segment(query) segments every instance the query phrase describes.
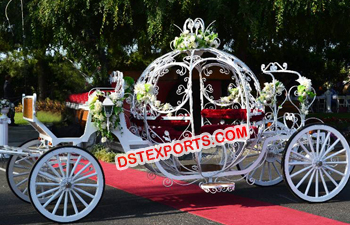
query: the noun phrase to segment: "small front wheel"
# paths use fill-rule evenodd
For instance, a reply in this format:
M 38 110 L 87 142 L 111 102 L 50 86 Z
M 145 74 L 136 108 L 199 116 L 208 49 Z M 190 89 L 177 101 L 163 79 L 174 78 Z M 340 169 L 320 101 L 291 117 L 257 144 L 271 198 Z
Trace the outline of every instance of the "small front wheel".
M 29 179 L 29 196 L 33 205 L 40 214 L 53 221 L 61 223 L 65 223 L 77 221 L 83 218 L 93 211 L 101 200 L 104 190 L 104 175 L 101 166 L 95 157 L 90 153 L 81 148 L 70 146 L 66 146 L 53 149 L 47 152 L 37 161 L 32 170 Z M 45 202 L 40 201 L 42 198 L 47 198 Z
M 347 183 L 350 173 L 349 169 L 350 153 L 350 149 L 346 140 L 342 134 L 334 128 L 330 126 L 322 124 L 314 124 L 305 127 L 298 131 L 292 136 L 287 144 L 284 156 L 283 171 L 285 180 L 290 189 L 295 195 L 304 200 L 310 202 L 323 202 L 331 199 L 341 192 Z M 286 169 L 294 166 L 293 170 Z

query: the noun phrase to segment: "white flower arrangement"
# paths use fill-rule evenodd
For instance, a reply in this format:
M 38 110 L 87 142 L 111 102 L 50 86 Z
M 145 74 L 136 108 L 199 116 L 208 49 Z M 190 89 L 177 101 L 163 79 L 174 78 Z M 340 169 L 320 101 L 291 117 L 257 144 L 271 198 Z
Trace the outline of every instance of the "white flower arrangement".
M 258 100 L 261 104 L 266 105 L 270 105 L 275 104 L 275 97 L 282 94 L 283 90 L 285 90 L 283 83 L 277 80 L 272 81 L 274 82 L 268 82 L 264 83 L 264 87 L 261 92 L 260 97 L 259 95 Z
M 302 114 L 306 115 L 308 114 L 307 100 L 308 97 L 312 98 L 316 95 L 312 90 L 312 84 L 311 80 L 306 78 L 306 77 L 301 76 L 300 78 L 296 80 L 299 84 L 297 88 L 298 99 L 300 103 L 300 110 Z
M 159 110 L 166 111 L 172 110 L 170 109 L 174 108 L 168 103 L 163 104 L 158 100 L 155 94 L 155 89 L 153 85 L 148 83 L 144 83 L 140 82 L 135 85 L 134 92 L 135 90 L 136 98 L 137 102 L 142 103 L 153 103 L 151 104 Z
M 189 19 L 185 22 L 183 31 L 179 28 L 181 32 L 180 36 L 175 38 L 171 43 L 171 49 L 183 50 L 196 49 L 213 47 L 214 48 L 218 48 L 220 44 L 220 41 L 218 37 L 218 34 L 212 31 L 211 23 L 204 31 L 204 23 L 202 19 L 196 18 L 198 19 L 194 20 Z M 193 30 L 195 27 L 195 31 Z
M 220 102 L 226 104 L 230 103 L 231 102 L 237 102 L 240 95 L 239 90 L 239 88 L 235 88 L 229 87 L 228 92 L 231 93 L 227 96 L 223 97 L 220 98 Z
M 106 92 L 104 93 L 97 89 L 91 96 L 90 94 L 88 101 L 90 112 L 92 116 L 94 124 L 97 129 L 101 134 L 102 138 L 101 139 L 102 144 L 108 140 L 106 139 L 113 139 L 111 131 L 116 128 L 120 128 L 120 123 L 119 114 L 123 111 L 122 104 L 123 106 L 124 97 L 119 94 L 115 92 L 111 93 Z M 107 95 L 110 98 L 114 104 L 113 108 L 113 112 L 110 118 L 111 123 L 107 123 L 107 118 L 106 113 L 102 104 L 103 100 Z
M 0 110 L 2 110 L 4 108 L 14 108 L 14 104 L 9 101 L 10 100 L 4 99 L 0 99 Z

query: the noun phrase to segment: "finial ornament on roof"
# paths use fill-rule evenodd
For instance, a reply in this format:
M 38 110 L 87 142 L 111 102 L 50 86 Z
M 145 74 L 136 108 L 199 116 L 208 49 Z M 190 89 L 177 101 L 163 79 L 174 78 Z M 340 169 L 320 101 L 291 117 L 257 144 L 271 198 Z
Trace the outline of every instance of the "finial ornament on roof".
M 170 45 L 171 49 L 182 50 L 196 49 L 205 48 L 209 48 L 211 47 L 218 48 L 220 44 L 220 39 L 218 38 L 218 34 L 212 31 L 212 24 L 216 21 L 212 21 L 206 29 L 204 22 L 201 18 L 197 18 L 193 20 L 189 18 L 185 22 L 182 29 L 176 25 L 174 26 L 178 27 L 181 32 L 179 37 L 177 37 L 172 41 Z

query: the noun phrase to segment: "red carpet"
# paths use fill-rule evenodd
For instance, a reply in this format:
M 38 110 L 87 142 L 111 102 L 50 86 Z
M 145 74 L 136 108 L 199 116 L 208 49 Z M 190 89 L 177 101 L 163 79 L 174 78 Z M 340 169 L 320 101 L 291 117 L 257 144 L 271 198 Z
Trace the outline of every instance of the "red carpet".
M 196 215 L 214 221 L 225 224 L 245 225 L 256 224 L 262 225 L 267 224 L 281 224 L 285 225 L 290 224 L 306 225 L 335 224 L 346 224 L 341 222 L 315 215 L 281 206 L 271 204 L 247 198 L 225 193 L 221 193 L 213 195 L 205 193 L 197 185 L 181 186 L 175 184 L 169 188 L 163 187 L 163 178 L 157 177 L 153 180 L 149 180 L 146 173 L 133 169 L 129 169 L 121 171 L 117 170 L 115 165 L 101 162 L 105 174 L 106 184 L 129 193 L 149 199 L 156 202 L 170 206 L 176 209 Z

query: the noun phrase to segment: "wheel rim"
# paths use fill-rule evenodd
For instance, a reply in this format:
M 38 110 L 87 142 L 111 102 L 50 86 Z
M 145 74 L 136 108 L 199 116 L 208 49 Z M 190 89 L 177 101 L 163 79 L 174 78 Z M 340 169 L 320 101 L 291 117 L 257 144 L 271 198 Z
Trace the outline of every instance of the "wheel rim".
M 10 157 L 7 167 L 6 172 L 7 179 L 9 186 L 15 195 L 22 200 L 29 203 L 30 201 L 28 194 L 28 180 L 30 172 L 33 166 L 37 159 L 36 157 L 14 155 Z M 39 140 L 35 139 L 28 142 L 20 146 L 24 148 L 33 147 L 37 147 L 41 144 Z
M 285 155 L 284 167 L 286 168 L 291 166 L 295 167 L 293 171 L 284 171 L 285 178 L 291 190 L 300 198 L 310 202 L 322 202 L 330 200 L 338 194 L 345 186 L 349 178 L 349 172 L 348 165 L 350 158 L 349 146 L 343 135 L 338 131 L 332 127 L 325 125 L 313 125 L 304 128 L 293 137 L 288 146 Z
M 29 185 L 30 198 L 37 211 L 47 218 L 56 222 L 64 223 L 77 221 L 88 215 L 98 204 L 102 196 L 104 189 L 104 176 L 100 165 L 96 159 L 89 153 L 79 148 L 73 147 L 62 147 L 50 151 L 41 157 L 35 165 L 31 173 Z M 44 203 L 40 202 L 40 198 L 45 195 L 49 195 L 48 199 Z M 43 177 L 48 180 L 44 183 L 38 178 Z

